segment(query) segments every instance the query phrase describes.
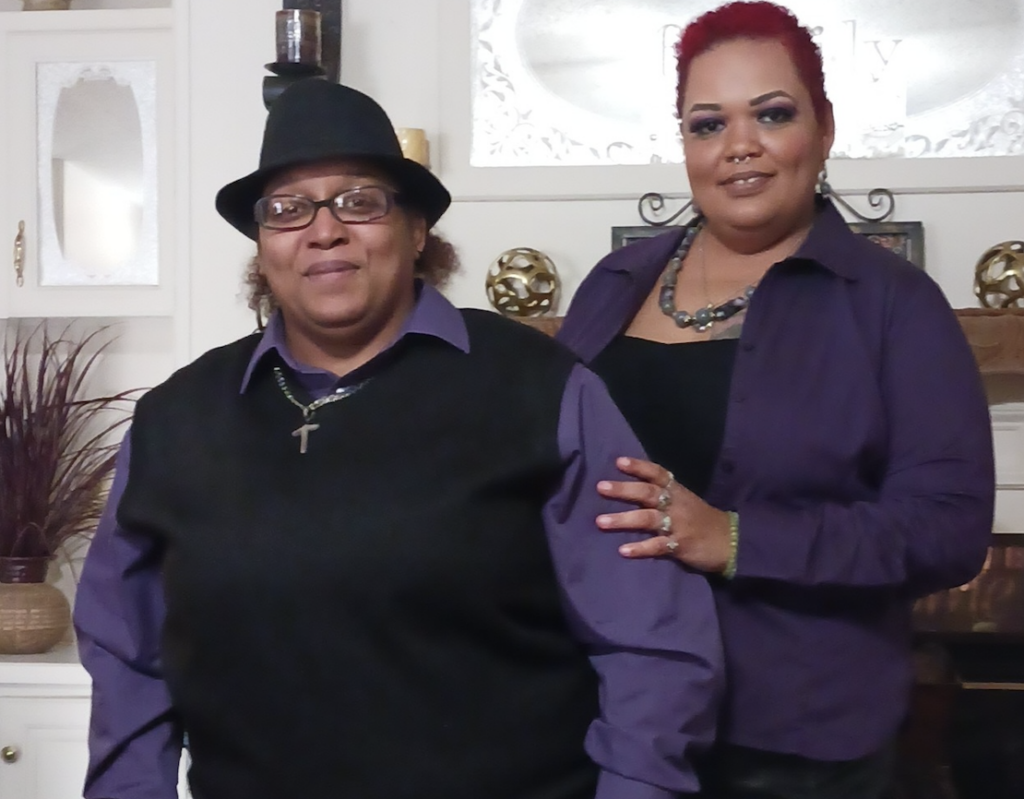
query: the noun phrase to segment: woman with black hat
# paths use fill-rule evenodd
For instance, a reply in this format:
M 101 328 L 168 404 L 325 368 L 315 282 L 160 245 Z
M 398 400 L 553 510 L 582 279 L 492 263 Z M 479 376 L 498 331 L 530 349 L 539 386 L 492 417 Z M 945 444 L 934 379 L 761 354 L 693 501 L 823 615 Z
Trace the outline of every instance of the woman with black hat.
M 190 785 L 195 799 L 429 799 L 661 799 L 698 790 L 691 757 L 710 743 L 720 686 L 720 645 L 710 592 L 704 580 L 671 562 L 624 563 L 609 540 L 593 533 L 595 516 L 627 507 L 595 495 L 594 484 L 615 474 L 614 456 L 642 451 L 598 380 L 553 340 L 492 313 L 456 310 L 425 278 L 438 277 L 423 260 L 431 229 L 451 200 L 431 172 L 403 157 L 387 116 L 373 100 L 347 87 L 312 79 L 289 88 L 270 109 L 258 171 L 225 187 L 216 198 L 219 213 L 258 244 L 257 273 L 273 308 L 264 331 L 203 355 L 140 400 L 106 511 L 84 569 L 75 610 L 81 655 L 94 683 L 87 799 L 172 799 L 183 733 L 191 751 Z

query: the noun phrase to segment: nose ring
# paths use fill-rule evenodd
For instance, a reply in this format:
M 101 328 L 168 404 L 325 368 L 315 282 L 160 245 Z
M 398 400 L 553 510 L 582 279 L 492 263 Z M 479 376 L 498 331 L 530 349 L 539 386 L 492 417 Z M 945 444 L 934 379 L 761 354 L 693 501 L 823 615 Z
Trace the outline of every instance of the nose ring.
M 733 156 L 729 158 L 730 161 L 736 164 L 742 163 L 747 161 L 751 158 L 749 154 L 741 157 L 739 156 Z

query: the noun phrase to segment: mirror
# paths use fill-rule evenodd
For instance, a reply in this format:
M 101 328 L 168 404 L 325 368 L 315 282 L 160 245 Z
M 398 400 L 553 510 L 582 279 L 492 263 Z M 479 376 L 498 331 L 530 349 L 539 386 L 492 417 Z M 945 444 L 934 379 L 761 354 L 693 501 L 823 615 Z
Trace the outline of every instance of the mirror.
M 154 285 L 158 282 L 156 201 L 155 64 L 148 62 L 122 62 L 107 64 L 47 63 L 38 65 L 38 171 L 40 206 L 40 283 L 44 286 L 110 285 Z
M 475 166 L 681 162 L 675 112 L 674 44 L 687 22 L 715 5 L 704 0 L 473 0 L 472 11 L 476 42 L 473 63 L 473 137 L 471 163 Z M 837 137 L 832 156 L 855 158 L 1008 155 L 1024 153 L 1024 4 L 1021 0 L 904 0 L 900 4 L 885 0 L 785 0 L 785 4 L 814 32 L 825 62 L 827 90 L 836 110 Z

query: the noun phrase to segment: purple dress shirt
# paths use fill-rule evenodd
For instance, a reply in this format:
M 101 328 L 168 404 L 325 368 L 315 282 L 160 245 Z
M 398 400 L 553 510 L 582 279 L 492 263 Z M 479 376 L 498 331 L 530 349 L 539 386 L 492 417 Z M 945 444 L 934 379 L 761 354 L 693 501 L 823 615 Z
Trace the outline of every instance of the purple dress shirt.
M 978 370 L 957 320 L 937 285 L 921 270 L 852 232 L 831 203 L 823 203 L 808 238 L 794 256 L 774 265 L 760 282 L 747 312 L 733 369 L 723 440 L 705 500 L 719 509 L 738 511 L 740 532 L 736 578 L 714 582 L 729 680 L 719 738 L 733 744 L 827 760 L 853 759 L 879 749 L 893 736 L 906 711 L 910 682 L 910 611 L 913 598 L 970 581 L 982 565 L 991 537 L 995 482 L 990 420 Z M 578 290 L 558 336 L 588 363 L 631 321 L 683 236 L 676 231 L 633 245 L 603 258 Z
M 624 508 L 597 496 L 596 481 L 616 476 L 614 458 L 624 453 L 642 455 L 641 447 L 595 375 L 578 365 L 571 374 L 562 401 L 557 437 L 566 468 L 561 484 L 543 508 L 544 523 L 571 630 L 592 653 L 590 659 L 601 681 L 600 714 L 589 729 L 585 748 L 600 768 L 597 799 L 662 799 L 698 789 L 689 755 L 711 743 L 721 689 L 722 653 L 712 595 L 706 580 L 668 561 L 626 562 L 615 551 L 620 539 L 597 532 L 595 516 Z M 161 671 L 159 642 L 164 616 L 159 557 L 150 540 L 118 525 L 114 514 L 127 480 L 130 440 L 126 436 L 107 506 L 85 564 L 76 600 L 75 619 L 82 662 L 93 678 L 93 707 L 90 731 L 90 762 L 85 799 L 174 799 L 182 732 Z M 319 397 L 388 367 L 383 353 L 339 382 L 335 375 L 297 363 L 285 347 L 283 322 L 275 315 L 255 351 L 240 390 L 244 393 L 254 364 L 275 349 L 313 396 Z M 415 308 L 398 336 L 430 334 L 465 352 L 470 348 L 467 331 L 459 312 L 432 287 L 422 285 Z

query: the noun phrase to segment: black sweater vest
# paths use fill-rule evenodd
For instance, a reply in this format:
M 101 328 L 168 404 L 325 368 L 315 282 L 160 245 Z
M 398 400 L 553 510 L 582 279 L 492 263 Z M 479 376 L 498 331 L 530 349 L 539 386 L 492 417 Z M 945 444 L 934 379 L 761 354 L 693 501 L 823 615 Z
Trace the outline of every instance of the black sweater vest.
M 584 733 L 598 712 L 596 680 L 584 653 L 568 633 L 540 512 L 564 471 L 556 437 L 561 398 L 574 359 L 544 335 L 486 312 L 464 312 L 472 343 L 469 355 L 430 336 L 409 336 L 395 348 L 386 367 L 354 396 L 318 409 L 307 454 L 300 455 L 293 433 L 302 415 L 281 393 L 265 360 L 244 395 L 238 388 L 257 339 L 251 337 L 207 354 L 140 400 L 134 420 L 129 480 L 117 514 L 122 526 L 161 541 L 167 618 L 163 636 L 163 666 L 174 703 L 189 736 L 194 761 L 190 777 L 196 799 L 582 799 L 593 796 L 597 770 L 583 752 Z

